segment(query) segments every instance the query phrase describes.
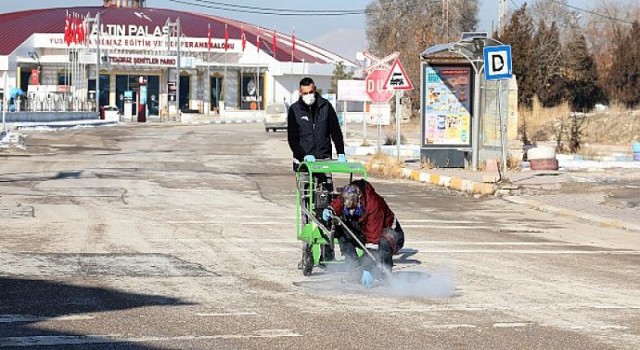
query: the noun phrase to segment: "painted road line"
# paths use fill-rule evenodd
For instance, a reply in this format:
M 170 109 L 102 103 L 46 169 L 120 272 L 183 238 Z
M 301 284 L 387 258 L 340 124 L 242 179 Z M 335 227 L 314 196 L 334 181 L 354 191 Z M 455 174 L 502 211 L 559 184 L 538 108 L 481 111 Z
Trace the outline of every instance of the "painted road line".
M 506 248 L 504 249 L 425 249 L 405 250 L 404 253 L 412 253 L 412 256 L 419 256 L 423 254 L 493 254 L 526 255 L 634 255 L 640 255 L 640 251 L 614 250 L 583 251 L 581 250 L 542 250 L 526 249 L 515 250 Z M 178 250 L 167 249 L 166 251 L 159 251 L 157 250 L 140 252 L 147 254 L 162 254 L 168 252 L 183 252 L 187 253 L 194 252 L 240 252 L 244 253 L 253 252 L 275 253 L 300 252 L 300 247 L 229 247 L 226 246 L 222 247 L 212 247 L 208 249 Z M 404 252 L 400 251 L 401 255 Z
M 399 219 L 400 223 L 402 224 L 406 222 L 409 223 L 442 223 L 463 224 L 477 224 L 478 222 L 476 221 L 462 220 L 432 219 Z
M 611 305 L 591 303 L 580 303 L 570 304 L 564 303 L 562 304 L 538 305 L 539 304 L 516 305 L 490 304 L 469 304 L 433 305 L 427 305 L 404 307 L 393 306 L 393 313 L 415 313 L 452 312 L 472 312 L 476 311 L 489 312 L 499 311 L 502 312 L 529 312 L 533 311 L 584 310 L 601 311 L 599 310 L 609 311 L 628 310 L 635 311 L 640 310 L 640 304 L 634 305 Z M 388 313 L 390 308 L 379 308 L 366 311 L 370 313 Z M 362 308 L 358 304 L 346 308 Z
M 49 317 L 32 315 L 18 314 L 2 314 L 0 317 L 0 323 L 17 323 L 47 321 L 68 321 L 91 320 L 95 318 L 91 316 L 81 315 L 68 315 L 56 317 Z
M 448 330 L 452 329 L 469 328 L 478 328 L 478 326 L 470 324 L 426 324 L 428 325 L 423 325 L 424 328 L 433 329 L 444 329 Z
M 532 326 L 535 324 L 528 322 L 497 322 L 492 325 L 493 328 L 519 328 Z
M 196 313 L 196 316 L 203 317 L 224 317 L 245 316 L 258 316 L 258 312 L 221 312 L 217 313 Z
M 585 246 L 579 244 L 564 242 L 523 242 L 486 241 L 475 242 L 455 241 L 414 241 L 412 240 L 407 242 L 409 244 L 414 245 L 458 245 L 481 246 L 485 245 L 494 246 Z M 589 245 L 584 247 L 590 247 Z
M 182 336 L 150 336 L 130 337 L 112 334 L 106 335 L 68 336 L 35 336 L 13 337 L 4 337 L 0 338 L 0 348 L 11 347 L 55 346 L 70 345 L 128 343 L 161 342 L 190 341 L 196 341 L 238 339 L 273 338 L 302 337 L 302 335 L 291 330 L 283 329 L 271 329 L 269 330 L 260 330 L 250 334 L 236 334 L 201 336 L 194 335 Z
M 467 226 L 455 225 L 451 226 L 445 225 L 406 225 L 401 221 L 400 221 L 402 228 L 414 228 L 437 229 L 490 229 L 494 229 L 497 227 L 493 226 Z
M 156 225 L 168 224 L 177 225 L 191 224 L 206 225 L 227 225 L 229 224 L 238 225 L 293 225 L 296 223 L 293 219 L 290 221 L 267 221 L 249 222 L 243 221 L 247 218 L 243 218 L 241 222 L 240 217 L 238 217 L 238 220 L 220 221 L 222 220 L 202 221 L 166 221 L 163 223 L 156 223 Z
M 505 250 L 497 249 L 428 249 L 424 250 L 420 249 L 415 254 L 441 254 L 439 253 L 448 254 L 484 254 L 488 253 L 503 254 L 521 254 L 525 255 L 529 254 L 552 255 L 640 255 L 640 251 L 624 250 L 594 250 L 590 251 L 576 250 L 544 250 L 522 249 L 515 250 L 513 249 L 503 249 Z

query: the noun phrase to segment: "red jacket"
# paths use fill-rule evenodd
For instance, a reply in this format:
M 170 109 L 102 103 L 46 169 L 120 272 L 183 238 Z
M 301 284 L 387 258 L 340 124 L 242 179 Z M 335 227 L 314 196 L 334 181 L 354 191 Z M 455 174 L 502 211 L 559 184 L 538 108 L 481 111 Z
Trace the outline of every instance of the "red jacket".
M 394 214 L 387 204 L 385 200 L 378 194 L 370 183 L 364 180 L 359 180 L 352 182 L 360 187 L 361 192 L 364 184 L 362 203 L 364 210 L 364 215 L 358 220 L 362 228 L 362 232 L 365 237 L 367 243 L 378 244 L 384 228 L 392 227 L 395 218 Z M 337 216 L 343 217 L 343 203 L 342 196 L 338 196 L 332 201 L 331 205 Z

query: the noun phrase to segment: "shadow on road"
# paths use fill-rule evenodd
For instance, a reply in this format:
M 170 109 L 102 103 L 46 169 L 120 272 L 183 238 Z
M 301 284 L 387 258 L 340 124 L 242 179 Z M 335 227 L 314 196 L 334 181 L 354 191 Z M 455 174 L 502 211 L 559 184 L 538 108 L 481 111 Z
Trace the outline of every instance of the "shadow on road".
M 4 348 L 47 345 L 62 349 L 161 349 L 143 344 L 119 342 L 117 337 L 111 338 L 98 335 L 85 335 L 53 330 L 50 322 L 45 330 L 32 324 L 57 317 L 77 317 L 82 322 L 91 322 L 90 318 L 83 320 L 81 314 L 113 311 L 160 305 L 177 306 L 190 304 L 179 299 L 157 295 L 129 293 L 106 288 L 73 285 L 57 281 L 0 277 L 0 348 Z M 99 330 L 92 333 L 99 334 Z

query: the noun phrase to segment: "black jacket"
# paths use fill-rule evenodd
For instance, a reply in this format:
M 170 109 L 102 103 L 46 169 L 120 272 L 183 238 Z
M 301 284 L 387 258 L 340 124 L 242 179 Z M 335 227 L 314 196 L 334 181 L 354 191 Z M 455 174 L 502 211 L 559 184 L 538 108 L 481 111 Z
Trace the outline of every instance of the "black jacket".
M 317 159 L 328 159 L 332 158 L 332 149 L 331 142 L 332 140 L 338 154 L 344 154 L 344 141 L 337 115 L 331 103 L 316 93 L 316 101 L 312 106 L 308 106 L 303 102 L 301 98 L 290 106 L 288 112 L 288 142 L 294 158 L 294 170 L 296 163 L 302 162 L 305 155 L 312 155 Z

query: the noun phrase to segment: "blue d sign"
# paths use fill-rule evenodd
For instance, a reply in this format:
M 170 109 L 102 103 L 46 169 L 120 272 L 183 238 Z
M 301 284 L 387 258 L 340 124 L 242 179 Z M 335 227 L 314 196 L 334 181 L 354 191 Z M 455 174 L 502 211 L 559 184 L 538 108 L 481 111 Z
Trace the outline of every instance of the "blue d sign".
M 484 57 L 485 79 L 488 80 L 511 79 L 512 75 L 512 70 L 511 47 L 508 45 L 503 45 L 499 46 L 484 47 Z

